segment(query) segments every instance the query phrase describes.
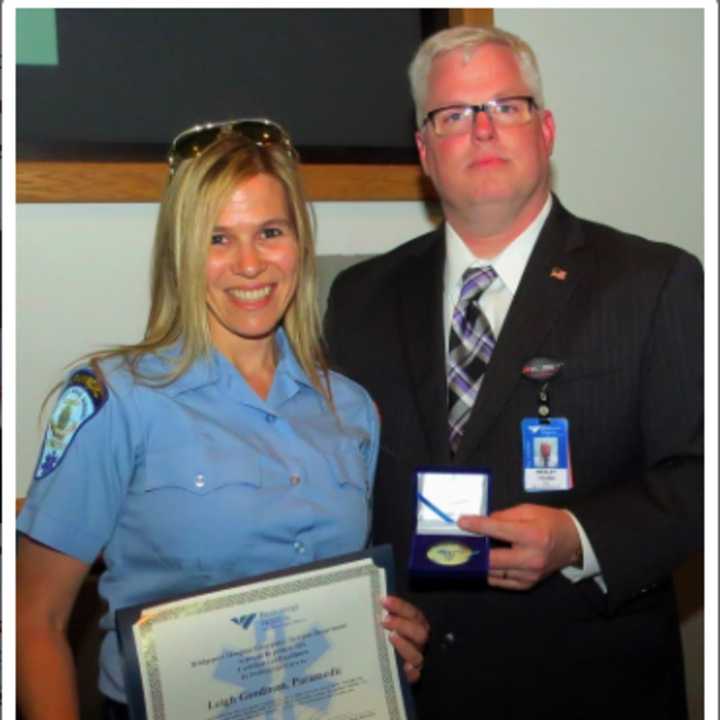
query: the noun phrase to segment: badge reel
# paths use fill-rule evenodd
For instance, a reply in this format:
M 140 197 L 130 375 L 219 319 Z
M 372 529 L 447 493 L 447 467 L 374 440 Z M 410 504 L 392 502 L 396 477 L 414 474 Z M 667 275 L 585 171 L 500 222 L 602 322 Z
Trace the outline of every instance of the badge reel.
M 536 418 L 524 418 L 521 423 L 524 488 L 526 492 L 549 492 L 570 490 L 573 486 L 572 466 L 570 456 L 569 423 L 566 417 L 551 417 L 550 402 L 550 382 L 562 369 L 564 363 L 548 358 L 533 358 L 523 369 L 523 376 L 538 384 L 538 405 Z
M 489 546 L 489 538 L 462 530 L 455 524 L 461 515 L 487 515 L 489 502 L 490 475 L 487 471 L 473 468 L 466 470 L 455 468 L 440 469 L 434 468 L 420 468 L 416 473 L 417 502 L 416 511 L 416 528 L 413 538 L 410 562 L 410 574 L 418 578 L 478 578 L 487 573 Z

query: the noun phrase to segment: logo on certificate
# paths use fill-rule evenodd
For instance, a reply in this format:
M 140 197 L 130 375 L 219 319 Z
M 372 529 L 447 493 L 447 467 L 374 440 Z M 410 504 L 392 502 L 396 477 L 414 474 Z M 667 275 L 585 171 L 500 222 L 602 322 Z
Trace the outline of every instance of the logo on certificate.
M 256 612 L 251 614 L 243 615 L 231 618 L 232 622 L 240 626 L 246 630 L 249 628 L 256 616 Z

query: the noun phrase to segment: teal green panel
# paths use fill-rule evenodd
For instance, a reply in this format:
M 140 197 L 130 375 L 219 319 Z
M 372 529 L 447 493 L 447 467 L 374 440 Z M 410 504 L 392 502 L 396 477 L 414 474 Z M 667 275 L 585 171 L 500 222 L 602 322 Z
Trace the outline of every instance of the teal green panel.
M 58 65 L 58 54 L 55 9 L 17 9 L 16 14 L 16 51 L 18 64 L 39 65 Z

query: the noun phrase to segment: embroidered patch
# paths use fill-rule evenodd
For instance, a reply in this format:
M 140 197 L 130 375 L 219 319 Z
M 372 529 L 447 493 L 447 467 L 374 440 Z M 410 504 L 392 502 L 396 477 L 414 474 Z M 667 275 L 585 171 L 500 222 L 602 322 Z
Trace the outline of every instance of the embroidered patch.
M 107 390 L 92 370 L 85 368 L 73 373 L 61 394 L 50 418 L 34 476 L 38 480 L 44 478 L 57 468 L 81 426 L 95 415 L 107 401 Z

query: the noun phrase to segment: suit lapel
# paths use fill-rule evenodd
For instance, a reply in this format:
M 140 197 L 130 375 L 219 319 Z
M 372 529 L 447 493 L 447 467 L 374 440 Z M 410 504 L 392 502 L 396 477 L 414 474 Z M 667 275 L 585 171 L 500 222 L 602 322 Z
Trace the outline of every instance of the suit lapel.
M 431 462 L 449 463 L 449 451 L 447 437 L 447 409 L 443 311 L 443 273 L 445 258 L 444 226 L 442 226 L 431 235 L 429 244 L 409 261 L 404 266 L 397 285 L 400 341 L 418 412 L 425 434 Z
M 575 287 L 587 271 L 592 261 L 592 255 L 584 246 L 579 223 L 554 199 L 554 206 L 542 230 L 528 263 L 504 324 L 456 457 L 459 464 L 467 460 L 488 429 L 497 418 L 516 386 L 522 379 L 521 370 L 528 360 L 537 355 L 543 341 L 570 300 Z

